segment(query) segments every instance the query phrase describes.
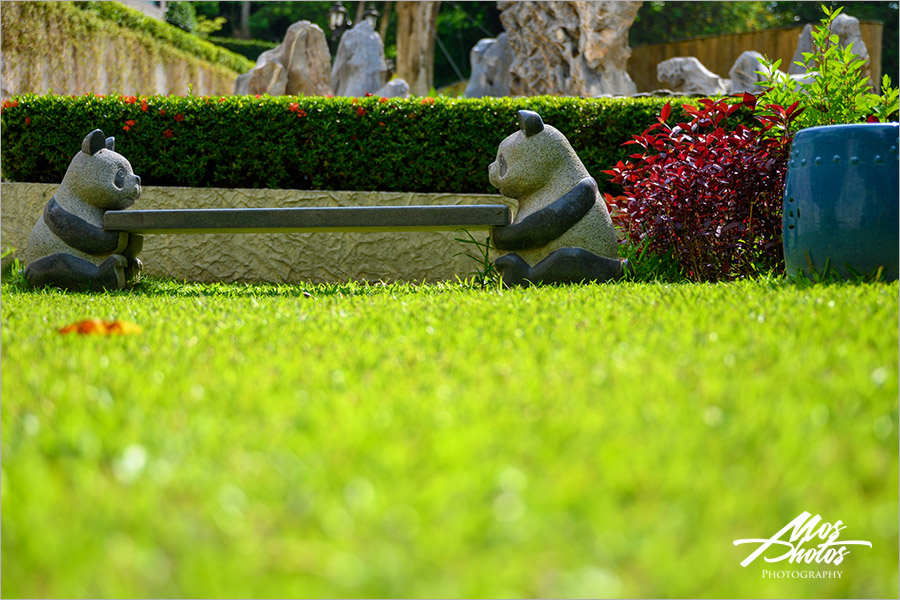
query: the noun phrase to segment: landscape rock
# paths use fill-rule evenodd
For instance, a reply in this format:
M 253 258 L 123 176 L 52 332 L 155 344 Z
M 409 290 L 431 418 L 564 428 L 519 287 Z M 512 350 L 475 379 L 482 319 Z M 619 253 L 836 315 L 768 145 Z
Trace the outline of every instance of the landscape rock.
M 364 20 L 342 35 L 331 74 L 331 85 L 336 96 L 363 96 L 367 93 L 373 94 L 382 88 L 386 83 L 388 69 L 385 59 L 382 40 L 369 23 Z
M 696 57 L 691 56 L 687 57 L 676 57 L 660 62 L 657 66 L 657 77 L 659 81 L 670 84 L 670 89 L 683 94 L 693 94 L 708 95 L 725 94 L 728 90 L 727 82 L 704 66 Z
M 578 1 L 518 2 L 510 0 L 500 0 L 501 20 L 514 56 L 511 68 L 510 93 L 515 96 L 550 95 L 563 95 L 591 97 L 607 94 L 631 95 L 637 92 L 636 86 L 626 71 L 626 64 L 631 52 L 627 44 L 628 32 L 642 3 L 629 1 Z
M 502 33 L 496 38 L 483 38 L 470 50 L 471 75 L 464 94 L 467 98 L 494 97 L 501 97 L 510 95 L 511 75 L 510 70 L 514 57 L 506 33 Z
M 331 95 L 330 76 L 331 57 L 325 34 L 318 26 L 307 21 L 300 21 L 289 26 L 283 45 L 282 63 L 287 69 L 287 82 L 286 89 L 287 95 Z
M 249 81 L 252 74 L 252 69 L 250 72 L 239 75 L 236 79 L 233 94 L 236 95 L 249 95 Z
M 287 70 L 278 62 L 272 61 L 264 63 L 250 71 L 247 82 L 248 88 L 248 94 L 268 94 L 274 96 L 286 94 L 287 78 Z
M 400 78 L 395 78 L 388 82 L 380 89 L 374 93 L 374 96 L 389 98 L 408 98 L 411 96 L 409 86 L 407 82 Z
M 859 58 L 868 62 L 869 58 L 868 50 L 863 40 L 858 19 L 849 15 L 843 14 L 839 14 L 833 22 L 831 30 L 838 35 L 840 47 L 845 48 L 851 44 L 853 53 Z
M 798 37 L 798 43 L 793 57 L 787 71 L 790 74 L 796 74 L 805 73 L 806 69 L 797 63 L 803 60 L 803 53 L 810 53 L 814 51 L 814 47 L 812 37 L 812 25 L 806 23 Z
M 729 72 L 730 79 L 731 79 L 728 93 L 734 94 L 747 92 L 753 94 L 761 94 L 765 89 L 757 83 L 765 81 L 765 78 L 758 71 L 765 71 L 765 67 L 759 61 L 765 57 L 757 51 L 744 51 L 737 59 Z
M 235 94 L 304 95 L 328 95 L 332 93 L 330 82 L 330 54 L 324 32 L 316 25 L 308 21 L 299 21 L 291 25 L 287 31 L 283 42 L 278 46 L 261 54 L 257 59 L 256 66 L 250 73 L 239 76 L 235 85 Z

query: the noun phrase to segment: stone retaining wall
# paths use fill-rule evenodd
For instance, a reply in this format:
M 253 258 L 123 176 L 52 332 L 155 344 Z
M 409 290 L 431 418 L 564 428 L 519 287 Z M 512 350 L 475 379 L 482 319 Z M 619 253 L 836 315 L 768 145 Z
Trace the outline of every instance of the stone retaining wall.
M 345 282 L 349 279 L 371 281 L 450 281 L 467 276 L 479 266 L 471 259 L 459 253 L 477 253 L 476 247 L 453 240 L 466 235 L 462 232 L 400 232 L 396 233 L 349 233 L 146 235 L 141 255 L 147 275 L 202 282 L 270 282 L 289 283 L 307 281 L 322 283 Z M 329 206 L 356 206 L 506 204 L 515 209 L 510 200 L 499 195 L 455 194 L 422 194 L 402 192 L 359 192 L 156 187 L 146 186 L 134 209 L 223 208 Z M 2 216 L 0 223 L 2 248 L 16 248 L 19 255 L 25 247 L 32 227 L 58 186 L 54 184 L 20 183 L 1 183 L 0 188 Z M 481 242 L 488 236 L 486 231 L 472 233 Z
M 0 54 L 1 98 L 24 93 L 71 95 L 80 95 L 85 93 L 134 95 L 139 94 L 188 94 L 191 88 L 196 95 L 222 95 L 232 93 L 237 73 L 223 65 L 205 61 L 143 33 L 102 21 L 80 10 L 54 2 L 4 2 L 1 13 L 3 46 Z

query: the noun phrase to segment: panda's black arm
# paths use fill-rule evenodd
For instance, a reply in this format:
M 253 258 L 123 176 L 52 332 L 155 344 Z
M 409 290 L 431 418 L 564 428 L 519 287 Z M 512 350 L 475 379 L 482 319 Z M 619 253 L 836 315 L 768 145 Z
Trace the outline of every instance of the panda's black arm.
M 67 211 L 59 205 L 53 196 L 44 208 L 43 219 L 48 228 L 69 246 L 88 254 L 101 256 L 114 253 L 119 246 L 121 232 L 107 231 Z
M 548 206 L 524 218 L 521 222 L 496 228 L 492 231 L 492 241 L 497 250 L 512 251 L 541 247 L 560 237 L 580 220 L 596 202 L 598 191 L 597 183 L 593 178 L 587 177 L 578 183 L 575 187 Z

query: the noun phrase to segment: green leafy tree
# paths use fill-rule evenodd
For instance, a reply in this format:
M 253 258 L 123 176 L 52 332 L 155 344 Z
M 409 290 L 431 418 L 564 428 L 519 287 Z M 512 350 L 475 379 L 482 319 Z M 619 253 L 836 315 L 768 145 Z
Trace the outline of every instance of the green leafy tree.
M 754 31 L 778 25 L 778 18 L 768 9 L 770 3 L 757 1 L 743 2 L 738 1 L 708 2 L 678 1 L 662 1 L 657 0 L 643 3 L 629 33 L 629 45 L 637 46 L 676 41 L 709 35 Z
M 172 25 L 190 33 L 194 33 L 198 27 L 198 20 L 193 3 L 185 1 L 175 1 L 167 3 L 166 21 Z
M 312 2 L 251 2 L 250 33 L 252 38 L 277 42 L 281 42 L 288 27 L 295 22 L 302 20 L 307 20 L 321 27 L 325 33 L 329 34 L 328 19 L 328 12 L 333 2 L 312 1 Z M 350 15 L 354 14 L 356 3 L 347 2 L 345 5 Z

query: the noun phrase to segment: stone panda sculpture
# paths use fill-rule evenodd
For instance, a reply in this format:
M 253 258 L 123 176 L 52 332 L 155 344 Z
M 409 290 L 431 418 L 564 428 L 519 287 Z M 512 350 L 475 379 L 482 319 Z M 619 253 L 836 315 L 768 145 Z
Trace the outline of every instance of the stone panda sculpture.
M 26 265 L 24 274 L 29 284 L 36 287 L 55 286 L 63 289 L 100 291 L 124 288 L 142 268 L 141 262 L 136 258 L 142 247 L 143 239 L 140 235 L 103 230 L 103 216 L 107 210 L 128 208 L 139 198 L 141 192 L 140 177 L 135 175 L 129 161 L 114 151 L 114 137 L 106 138 L 98 128 L 84 138 L 80 152 L 73 158 L 55 195 L 49 200 L 31 233 L 24 258 Z
M 518 200 L 518 211 L 512 224 L 496 228 L 490 233 L 494 249 L 509 252 L 496 259 L 495 264 L 506 286 L 603 281 L 620 278 L 628 267 L 628 263 L 617 258 L 617 243 L 615 231 L 605 203 L 600 197 L 596 181 L 591 177 L 563 134 L 543 122 L 537 113 L 521 109 L 519 113 L 520 130 L 501 142 L 496 159 L 489 167 L 489 181 L 505 196 Z

